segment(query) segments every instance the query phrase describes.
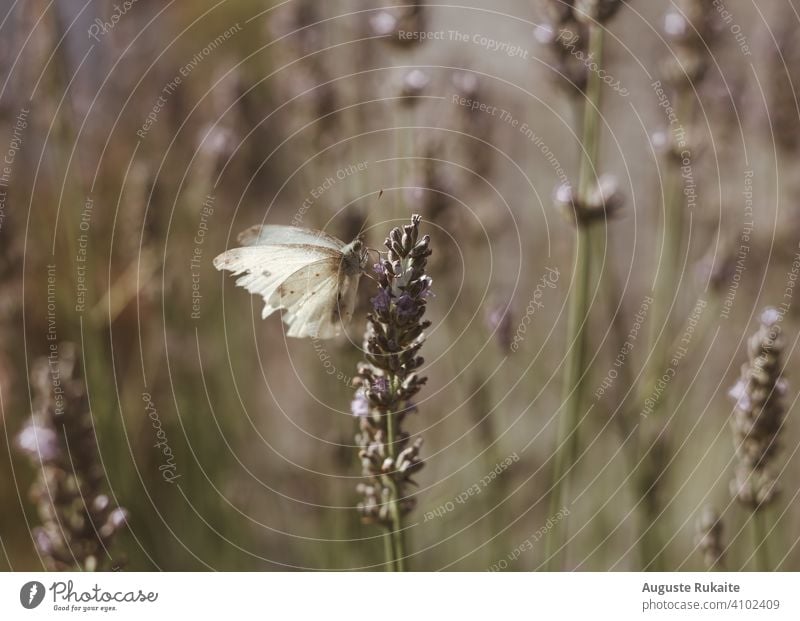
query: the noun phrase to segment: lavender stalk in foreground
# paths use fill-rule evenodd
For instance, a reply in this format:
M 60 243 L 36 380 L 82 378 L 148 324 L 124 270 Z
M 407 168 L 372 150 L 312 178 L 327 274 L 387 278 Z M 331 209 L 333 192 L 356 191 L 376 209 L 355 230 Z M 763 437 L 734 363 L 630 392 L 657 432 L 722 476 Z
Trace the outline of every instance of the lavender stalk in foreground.
M 378 273 L 378 294 L 371 300 L 373 311 L 367 316 L 368 322 L 364 342 L 366 362 L 359 364 L 354 383 L 357 389 L 352 405 L 353 414 L 358 417 L 360 430 L 356 437 L 364 475 L 369 481 L 359 485 L 358 490 L 364 497 L 358 508 L 365 522 L 381 524 L 387 531 L 386 552 L 390 570 L 403 571 L 405 558 L 402 518 L 414 508 L 415 502 L 408 491 L 413 475 L 424 466 L 419 457 L 420 437 L 411 443 L 409 434 L 401 429 L 408 414 L 417 411 L 412 400 L 427 380 L 416 372 L 425 362 L 418 354 L 425 340 L 424 331 L 431 323 L 423 319 L 432 281 L 425 271 L 430 249 L 428 236 L 419 238 L 420 217 L 415 215 L 409 225 L 393 229 L 385 243 L 388 250 L 387 258 L 375 267 Z
M 747 342 L 748 362 L 743 365 L 740 378 L 729 393 L 736 403 L 731 423 L 738 462 L 730 490 L 741 505 L 750 511 L 758 571 L 772 570 L 768 551 L 765 511 L 773 502 L 778 493 L 777 470 L 774 463 L 779 447 L 786 411 L 784 397 L 787 391 L 787 383 L 783 376 L 783 355 L 785 344 L 781 329 L 782 314 L 774 308 L 767 308 L 761 313 L 759 330 Z
M 80 361 L 75 345 L 62 342 L 48 357 L 37 360 L 31 372 L 31 383 L 34 390 L 33 415 L 16 439 L 17 446 L 40 472 L 30 494 L 37 508 L 42 525 L 32 529 L 37 551 L 49 571 L 106 570 L 114 566 L 109 548 L 113 538 L 127 523 L 127 510 L 115 506 L 103 491 L 104 471 L 98 457 L 98 449 L 84 384 L 77 371 Z

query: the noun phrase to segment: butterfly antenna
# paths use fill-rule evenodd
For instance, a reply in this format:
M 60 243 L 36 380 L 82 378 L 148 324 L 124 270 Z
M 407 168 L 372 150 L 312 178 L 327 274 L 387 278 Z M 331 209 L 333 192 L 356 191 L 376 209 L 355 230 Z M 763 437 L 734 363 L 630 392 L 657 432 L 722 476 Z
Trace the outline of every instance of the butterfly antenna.
M 361 228 L 358 234 L 358 238 L 361 239 L 365 232 L 365 228 L 367 223 L 367 219 L 365 219 L 362 224 Z M 380 200 L 384 193 L 384 189 L 380 189 L 377 200 Z

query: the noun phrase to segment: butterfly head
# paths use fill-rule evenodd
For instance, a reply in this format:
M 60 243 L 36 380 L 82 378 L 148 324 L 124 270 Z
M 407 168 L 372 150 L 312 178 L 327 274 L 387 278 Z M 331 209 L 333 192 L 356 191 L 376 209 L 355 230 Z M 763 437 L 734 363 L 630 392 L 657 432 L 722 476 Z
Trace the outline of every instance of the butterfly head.
M 368 251 L 361 239 L 357 239 L 346 245 L 342 250 L 343 258 L 343 265 L 344 271 L 348 274 L 353 274 L 360 273 L 364 271 L 368 262 Z

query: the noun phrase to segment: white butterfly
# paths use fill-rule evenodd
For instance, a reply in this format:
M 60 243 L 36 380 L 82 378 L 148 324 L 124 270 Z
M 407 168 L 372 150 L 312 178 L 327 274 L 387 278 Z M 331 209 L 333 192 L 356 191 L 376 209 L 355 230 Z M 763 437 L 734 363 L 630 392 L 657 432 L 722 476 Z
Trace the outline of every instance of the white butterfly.
M 270 225 L 258 225 L 246 229 L 237 238 L 242 247 L 229 250 L 216 257 L 212 263 L 219 270 L 229 270 L 235 275 L 245 274 L 236 279 L 237 285 L 263 297 L 265 305 L 261 316 L 265 318 L 277 310 L 284 309 L 283 320 L 288 326 L 287 337 L 332 338 L 340 333 L 343 325 L 350 321 L 355 306 L 358 283 L 367 263 L 368 254 L 360 239 L 347 244 L 324 232 L 292 226 Z

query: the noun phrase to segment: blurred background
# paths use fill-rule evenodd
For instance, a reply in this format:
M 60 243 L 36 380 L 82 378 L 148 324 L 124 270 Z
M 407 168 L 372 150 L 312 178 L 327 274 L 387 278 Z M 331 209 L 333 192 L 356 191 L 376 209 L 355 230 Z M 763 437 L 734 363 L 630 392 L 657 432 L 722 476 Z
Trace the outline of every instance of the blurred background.
M 555 187 L 578 179 L 581 93 L 552 51 L 553 3 L 514 0 L 453 5 L 349 1 L 94 2 L 79 0 L 0 0 L 0 288 L 0 403 L 5 449 L 0 452 L 0 569 L 37 570 L 47 565 L 34 530 L 42 522 L 37 463 L 18 436 L 41 405 L 40 386 L 31 375 L 55 343 L 75 357 L 72 391 L 91 422 L 76 435 L 97 440 L 78 448 L 97 473 L 96 488 L 128 512 L 100 565 L 129 570 L 205 570 L 382 569 L 381 528 L 362 523 L 355 509 L 361 470 L 350 403 L 373 282 L 362 278 L 358 309 L 344 336 L 328 341 L 287 339 L 277 314 L 261 321 L 261 303 L 210 264 L 246 227 L 263 222 L 321 228 L 347 242 L 361 234 L 377 249 L 390 230 L 418 212 L 432 241 L 430 327 L 423 351 L 428 382 L 406 429 L 424 440 L 416 510 L 407 518 L 411 570 L 487 570 L 504 558 L 507 570 L 537 570 L 546 558 L 539 542 L 513 553 L 552 518 L 548 498 L 565 360 L 566 306 L 574 275 L 575 225 L 551 204 Z M 787 416 L 776 461 L 783 492 L 769 510 L 770 548 L 780 569 L 800 570 L 797 393 L 797 308 L 786 291 L 800 240 L 797 167 L 800 121 L 795 91 L 800 69 L 797 7 L 790 1 L 729 0 L 704 6 L 712 25 L 703 41 L 707 71 L 690 89 L 694 115 L 683 119 L 692 143 L 691 188 L 677 271 L 671 330 L 679 341 L 701 300 L 707 303 L 657 419 L 645 423 L 669 438 L 658 479 L 658 523 L 668 569 L 701 569 L 696 522 L 710 502 L 722 516 L 728 568 L 747 568 L 752 552 L 746 514 L 730 497 L 735 459 L 728 391 L 736 382 L 762 307 L 787 303 L 783 326 L 786 337 Z M 571 486 L 569 567 L 584 570 L 636 570 L 639 497 L 632 487 L 620 417 L 641 410 L 622 374 L 597 396 L 621 348 L 615 334 L 629 335 L 663 261 L 661 222 L 668 162 L 661 150 L 669 119 L 654 83 L 664 79 L 675 41 L 668 16 L 677 4 L 629 1 L 607 22 L 600 172 L 614 174 L 625 205 L 605 226 L 592 289 L 587 415 L 580 426 L 581 455 Z M 646 363 L 653 314 L 648 315 L 623 365 L 635 380 Z M 492 484 L 463 495 L 504 462 Z

